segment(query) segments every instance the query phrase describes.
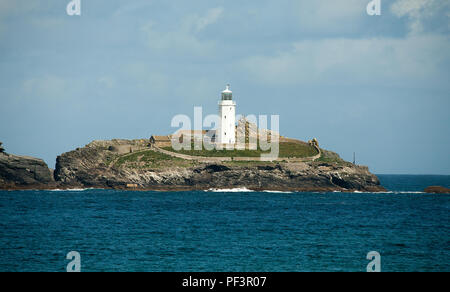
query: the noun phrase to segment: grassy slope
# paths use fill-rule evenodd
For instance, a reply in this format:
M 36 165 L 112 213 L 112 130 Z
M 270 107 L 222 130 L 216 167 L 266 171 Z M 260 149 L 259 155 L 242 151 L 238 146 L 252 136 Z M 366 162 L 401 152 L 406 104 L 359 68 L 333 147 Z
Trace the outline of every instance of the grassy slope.
M 194 150 L 193 146 L 190 150 L 184 150 L 176 151 L 169 147 L 164 147 L 165 150 L 188 155 L 192 156 L 213 157 L 260 157 L 264 153 L 268 153 L 271 151 L 262 151 L 261 149 L 255 150 L 213 150 L 209 151 L 203 148 L 202 150 Z M 297 158 L 310 157 L 318 154 L 315 148 L 303 143 L 280 143 L 280 157 L 290 158 L 288 157 Z
M 183 167 L 192 166 L 194 162 L 188 161 L 150 150 L 146 151 L 138 152 L 131 154 L 123 155 L 115 162 L 114 166 L 119 167 L 142 168 L 157 168 L 169 166 L 169 162 L 171 166 L 181 166 Z
M 321 157 L 315 161 L 317 161 L 317 162 L 336 163 L 347 163 L 337 154 L 333 152 L 325 150 L 322 150 Z
M 177 167 L 187 167 L 194 166 L 199 163 L 192 161 L 188 161 L 150 150 L 119 156 L 116 161 L 108 161 L 108 164 L 113 162 L 115 167 L 123 167 L 139 169 L 152 168 Z M 226 150 L 218 150 L 208 151 L 204 149 L 200 151 L 188 150 L 175 151 L 170 147 L 166 147 L 165 150 L 194 156 L 217 157 L 253 157 L 258 158 L 263 153 L 268 153 L 260 150 L 234 150 L 230 151 Z M 310 157 L 316 155 L 317 153 L 316 149 L 304 143 L 280 143 L 280 157 L 283 158 L 296 157 L 294 158 Z M 316 162 L 325 162 L 342 163 L 344 162 L 336 153 L 324 150 L 323 149 L 322 156 Z M 247 166 L 255 164 L 256 165 L 260 165 L 256 162 L 248 162 L 228 162 L 225 164 Z M 266 162 L 258 162 L 264 164 L 269 164 Z

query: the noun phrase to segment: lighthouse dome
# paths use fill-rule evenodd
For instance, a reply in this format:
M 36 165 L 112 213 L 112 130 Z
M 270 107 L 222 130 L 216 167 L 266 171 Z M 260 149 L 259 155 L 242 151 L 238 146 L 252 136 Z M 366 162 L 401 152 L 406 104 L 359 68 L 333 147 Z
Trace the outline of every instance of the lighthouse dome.
M 232 100 L 232 91 L 230 90 L 230 86 L 231 85 L 227 84 L 226 88 L 223 92 L 222 90 L 222 100 Z

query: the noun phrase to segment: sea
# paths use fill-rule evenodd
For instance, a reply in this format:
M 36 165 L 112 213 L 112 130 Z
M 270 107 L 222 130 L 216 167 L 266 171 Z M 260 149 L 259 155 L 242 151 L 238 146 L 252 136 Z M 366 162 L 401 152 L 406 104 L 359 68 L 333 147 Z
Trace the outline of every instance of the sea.
M 0 191 L 0 271 L 65 272 L 75 258 L 82 272 L 121 271 L 228 272 L 279 272 L 324 271 L 365 272 L 374 258 L 367 255 L 372 252 L 378 255 L 381 272 L 428 271 L 450 272 L 450 195 L 428 194 L 422 192 L 426 186 L 436 185 L 450 187 L 450 176 L 379 175 L 382 185 L 389 191 L 382 193 L 320 193 L 254 192 L 244 189 L 179 192 L 135 192 L 93 189 L 62 191 Z M 79 257 L 66 257 L 73 250 Z

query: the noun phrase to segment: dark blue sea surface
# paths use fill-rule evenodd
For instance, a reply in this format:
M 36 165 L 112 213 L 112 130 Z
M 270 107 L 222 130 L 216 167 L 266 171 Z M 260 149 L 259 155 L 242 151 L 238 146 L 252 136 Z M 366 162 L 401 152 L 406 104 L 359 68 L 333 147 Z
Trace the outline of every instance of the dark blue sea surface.
M 431 184 L 450 187 L 450 176 L 401 176 L 379 175 L 382 184 L 392 192 L 375 194 L 367 193 L 277 193 L 255 192 L 133 192 L 102 190 L 66 191 L 0 191 L 0 271 L 66 271 L 66 253 L 77 250 L 81 255 L 81 271 L 366 271 L 368 251 L 380 252 L 382 271 L 450 271 L 450 196 L 418 193 Z

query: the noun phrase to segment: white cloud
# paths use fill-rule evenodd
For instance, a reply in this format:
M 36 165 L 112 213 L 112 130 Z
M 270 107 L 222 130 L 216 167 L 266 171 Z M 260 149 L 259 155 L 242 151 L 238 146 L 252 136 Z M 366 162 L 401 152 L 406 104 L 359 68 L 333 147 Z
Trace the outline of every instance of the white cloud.
M 177 80 L 177 85 L 174 89 L 174 95 L 182 98 L 190 102 L 195 105 L 200 105 L 209 103 L 212 97 L 207 94 L 212 92 L 215 93 L 217 92 L 217 87 L 211 79 L 207 77 L 195 76 L 189 77 L 184 77 Z
M 169 31 L 162 31 L 158 29 L 154 22 L 150 22 L 145 25 L 141 30 L 145 33 L 146 41 L 147 45 L 152 49 L 159 50 L 169 50 L 189 52 L 200 54 L 213 48 L 213 44 L 211 41 L 203 41 L 199 40 L 193 32 L 182 27 L 180 29 Z
M 369 1 L 352 0 L 338 1 L 319 0 L 307 2 L 303 1 L 298 2 L 299 22 L 302 30 L 312 32 L 317 36 L 321 31 L 331 35 L 327 38 L 304 40 L 292 42 L 290 49 L 285 49 L 274 54 L 261 54 L 244 58 L 239 65 L 256 81 L 264 84 L 287 85 L 297 84 L 302 85 L 369 85 L 379 83 L 383 85 L 402 86 L 424 86 L 430 88 L 436 85 L 444 86 L 444 77 L 448 72 L 448 65 L 450 61 L 450 41 L 442 28 L 448 29 L 450 1 L 430 0 L 396 0 L 393 4 L 383 0 L 383 11 L 388 12 L 388 8 L 398 18 L 404 17 L 408 26 L 409 34 L 403 38 L 388 37 L 354 38 L 332 36 L 357 29 L 362 20 L 368 20 L 365 7 Z
M 173 50 L 178 50 L 186 52 L 191 52 L 199 54 L 203 54 L 206 52 L 211 51 L 214 46 L 214 42 L 209 40 L 201 40 L 197 34 L 208 26 L 217 22 L 223 13 L 223 7 L 217 7 L 209 10 L 204 16 L 190 15 L 184 17 L 176 27 L 169 31 L 162 29 L 153 21 L 149 22 L 142 27 L 142 30 L 145 34 L 148 46 L 153 49 L 162 50 L 170 49 Z
M 169 77 L 165 74 L 158 71 L 153 68 L 146 66 L 145 64 L 131 63 L 124 66 L 121 71 L 125 74 L 122 78 L 130 78 L 128 82 L 133 82 L 133 86 L 137 89 L 150 94 L 161 94 L 166 93 L 169 88 Z
M 114 87 L 116 83 L 114 78 L 110 76 L 103 76 L 98 79 L 98 84 L 102 87 L 108 89 L 110 89 Z
M 450 62 L 450 43 L 447 38 L 439 36 L 416 36 L 403 39 L 380 38 L 366 39 L 330 39 L 302 41 L 294 43 L 291 50 L 272 56 L 258 56 L 250 57 L 242 61 L 241 65 L 256 81 L 267 84 L 285 85 L 290 84 L 306 84 L 325 85 L 329 84 L 342 85 L 365 85 L 378 83 L 384 85 L 427 85 L 441 78 L 440 73 L 442 62 Z
M 47 75 L 42 77 L 34 78 L 29 79 L 23 82 L 22 86 L 22 90 L 21 94 L 23 98 L 50 99 L 59 99 L 63 98 L 67 96 L 67 90 L 69 85 L 69 81 L 60 77 L 53 75 Z
M 17 14 L 20 14 L 27 13 L 39 7 L 39 1 L 19 0 L 0 0 L 0 20 L 5 17 Z
M 295 8 L 299 25 L 302 30 L 314 32 L 325 32 L 329 33 L 347 31 L 352 31 L 358 28 L 358 24 L 361 19 L 366 16 L 366 6 L 368 2 L 359 0 L 341 0 L 337 1 L 321 0 L 315 0 L 313 1 L 300 1 L 295 3 Z
M 120 5 L 111 15 L 115 18 L 125 17 L 128 15 L 133 15 L 131 14 L 138 12 L 136 11 L 141 11 L 146 9 L 150 9 L 149 7 L 152 3 L 151 1 L 137 2 L 133 2 L 129 1 L 131 2 L 121 3 Z
M 390 8 L 391 12 L 398 17 L 408 17 L 409 24 L 409 30 L 411 34 L 418 34 L 424 32 L 425 28 L 427 22 L 438 16 L 446 17 L 447 28 L 448 30 L 450 3 L 450 1 L 434 0 L 398 0 L 392 4 Z
M 6 20 L 7 18 L 12 17 L 18 14 L 22 14 L 27 13 L 38 7 L 37 1 L 21 0 L 0 0 L 0 33 L 4 33 L 7 29 Z
M 214 24 L 221 16 L 224 10 L 222 7 L 218 7 L 212 9 L 208 11 L 206 15 L 202 17 L 198 17 L 196 21 L 196 29 L 199 31 L 204 29 L 209 25 Z

